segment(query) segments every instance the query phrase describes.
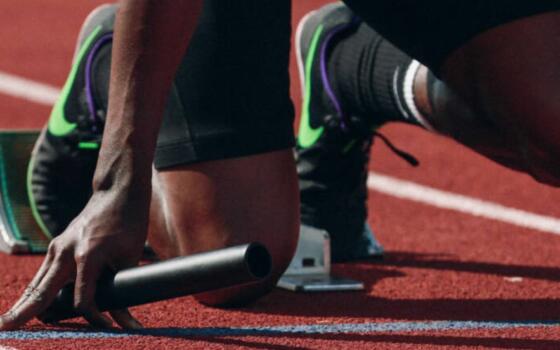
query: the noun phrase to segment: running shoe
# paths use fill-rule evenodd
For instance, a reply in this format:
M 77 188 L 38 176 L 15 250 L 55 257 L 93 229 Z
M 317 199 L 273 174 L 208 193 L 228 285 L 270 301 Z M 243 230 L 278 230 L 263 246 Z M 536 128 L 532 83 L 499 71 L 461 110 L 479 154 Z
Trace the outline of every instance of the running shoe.
M 331 238 L 332 259 L 336 262 L 383 257 L 383 248 L 376 239 L 367 221 L 367 180 L 369 159 L 374 127 L 362 117 L 346 115 L 331 85 L 327 71 L 327 58 L 334 44 L 357 29 L 361 21 L 342 3 L 335 3 L 323 7 L 306 15 L 299 24 L 296 34 L 296 51 L 303 96 L 303 104 L 296 153 L 301 199 L 301 220 L 303 224 L 326 230 Z
M 116 6 L 106 5 L 99 8 L 88 17 L 81 31 L 75 56 L 69 76 L 51 113 L 48 123 L 43 129 L 34 147 L 28 169 L 27 180 L 28 193 L 34 217 L 45 235 L 50 238 L 60 234 L 85 206 L 92 193 L 92 180 L 97 161 L 103 130 L 108 101 L 108 90 L 113 29 Z

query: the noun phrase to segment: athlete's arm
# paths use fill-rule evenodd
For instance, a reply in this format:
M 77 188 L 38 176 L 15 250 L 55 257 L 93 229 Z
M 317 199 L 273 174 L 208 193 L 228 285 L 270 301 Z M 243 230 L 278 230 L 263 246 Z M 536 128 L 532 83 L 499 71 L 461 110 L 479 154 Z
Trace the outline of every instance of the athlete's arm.
M 44 311 L 64 285 L 75 280 L 75 305 L 89 322 L 97 326 L 109 326 L 112 322 L 99 312 L 94 303 L 95 285 L 101 273 L 107 269 L 117 270 L 137 264 L 146 238 L 151 191 L 151 168 L 157 135 L 171 83 L 194 30 L 202 5 L 202 0 L 123 0 L 117 17 L 114 36 L 112 70 L 107 120 L 94 181 L 94 193 L 83 212 L 71 223 L 65 232 L 53 240 L 43 264 L 22 296 L 12 309 L 0 317 L 0 330 L 17 328 Z M 123 327 L 138 327 L 139 325 L 125 309 L 111 313 L 114 320 Z

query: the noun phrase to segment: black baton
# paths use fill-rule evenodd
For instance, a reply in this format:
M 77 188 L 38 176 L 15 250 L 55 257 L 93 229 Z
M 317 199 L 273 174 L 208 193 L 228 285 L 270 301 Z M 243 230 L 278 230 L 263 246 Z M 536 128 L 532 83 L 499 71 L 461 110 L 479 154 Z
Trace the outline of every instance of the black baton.
M 95 301 L 100 311 L 119 309 L 178 297 L 255 282 L 266 278 L 271 272 L 271 257 L 267 249 L 259 243 L 251 243 L 243 245 L 172 259 L 120 271 L 110 278 L 104 278 L 99 281 L 96 292 Z M 62 320 L 79 316 L 73 306 L 73 285 L 68 285 L 60 291 L 56 299 L 38 318 L 45 323 L 52 323 Z

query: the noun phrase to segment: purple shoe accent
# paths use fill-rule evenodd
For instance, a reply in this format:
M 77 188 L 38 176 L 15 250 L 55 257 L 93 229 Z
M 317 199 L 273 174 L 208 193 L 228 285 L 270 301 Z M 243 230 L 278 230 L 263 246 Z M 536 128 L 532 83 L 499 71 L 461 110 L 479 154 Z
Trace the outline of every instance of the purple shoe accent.
M 348 128 L 348 122 L 342 110 L 341 104 L 335 95 L 332 87 L 329 80 L 327 70 L 327 52 L 330 42 L 335 35 L 350 27 L 354 25 L 356 21 L 355 20 L 351 21 L 351 22 L 339 25 L 333 28 L 327 35 L 325 39 L 322 44 L 320 52 L 320 65 L 321 77 L 324 88 L 329 98 L 333 104 L 340 118 L 341 128 L 346 132 Z
M 91 85 L 92 77 L 92 67 L 95 56 L 100 49 L 106 44 L 113 40 L 113 33 L 107 33 L 99 38 L 95 43 L 88 55 L 86 63 L 85 72 L 86 97 L 90 114 L 90 118 L 93 124 L 92 128 L 95 133 L 98 127 L 96 122 L 97 120 L 96 112 L 96 108 Z

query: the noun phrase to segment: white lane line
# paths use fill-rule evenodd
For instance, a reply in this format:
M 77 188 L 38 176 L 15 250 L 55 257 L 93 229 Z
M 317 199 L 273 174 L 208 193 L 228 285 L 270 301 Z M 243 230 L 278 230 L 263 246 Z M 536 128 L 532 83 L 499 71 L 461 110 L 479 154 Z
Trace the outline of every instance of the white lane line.
M 426 204 L 440 208 L 452 210 L 484 218 L 496 220 L 523 227 L 560 235 L 560 219 L 553 217 L 541 215 L 514 208 L 507 207 L 499 204 L 449 192 L 439 190 L 412 182 L 402 180 L 376 173 L 370 172 L 368 179 L 368 188 L 375 191 L 391 196 L 399 198 Z
M 60 91 L 58 88 L 47 84 L 41 83 L 0 71 L 0 93 L 28 100 L 43 105 L 53 105 L 56 101 Z

